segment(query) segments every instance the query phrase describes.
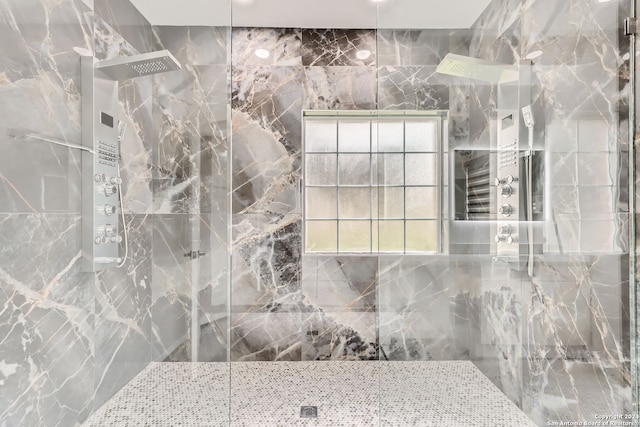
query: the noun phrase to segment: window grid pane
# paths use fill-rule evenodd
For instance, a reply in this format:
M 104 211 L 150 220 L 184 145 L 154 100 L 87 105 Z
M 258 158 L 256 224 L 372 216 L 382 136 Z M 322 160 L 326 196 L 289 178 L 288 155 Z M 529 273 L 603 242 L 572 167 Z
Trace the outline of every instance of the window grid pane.
M 377 121 L 373 119 L 362 120 L 344 119 L 328 120 L 326 128 L 316 122 L 305 133 L 305 139 L 314 138 L 315 130 L 319 141 L 306 142 L 306 172 L 305 226 L 310 226 L 305 235 L 307 252 L 354 253 L 388 252 L 393 253 L 428 253 L 437 251 L 439 243 L 439 199 L 438 165 L 439 153 L 438 134 L 439 120 L 432 117 L 406 120 Z M 330 136 L 337 122 L 337 151 L 332 151 L 334 146 Z M 329 217 L 335 211 L 334 221 L 318 221 Z M 335 237 L 335 244 L 327 242 Z M 321 241 L 308 241 L 316 237 Z

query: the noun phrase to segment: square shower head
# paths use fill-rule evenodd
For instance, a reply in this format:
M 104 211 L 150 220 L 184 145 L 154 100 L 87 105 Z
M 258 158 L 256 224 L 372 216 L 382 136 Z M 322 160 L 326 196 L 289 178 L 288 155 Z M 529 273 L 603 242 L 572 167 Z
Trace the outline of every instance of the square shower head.
M 96 65 L 96 69 L 103 72 L 112 79 L 120 81 L 126 79 L 144 76 L 164 72 L 177 70 L 181 69 L 181 65 L 168 50 L 164 50 L 103 61 L 101 61 Z
M 469 78 L 496 84 L 509 82 L 518 80 L 519 75 L 515 66 L 493 62 L 466 56 L 448 53 L 437 67 L 436 72 L 459 77 Z

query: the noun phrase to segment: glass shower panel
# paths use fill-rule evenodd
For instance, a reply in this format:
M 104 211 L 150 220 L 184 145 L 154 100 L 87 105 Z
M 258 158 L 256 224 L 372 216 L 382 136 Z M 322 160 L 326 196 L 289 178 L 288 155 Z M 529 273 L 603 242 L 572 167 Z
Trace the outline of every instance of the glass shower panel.
M 391 125 L 378 124 L 378 145 L 404 137 L 405 251 L 433 253 L 393 254 L 393 233 L 400 233 L 399 223 L 378 222 L 374 227 L 375 250 L 379 252 L 377 281 L 380 364 L 380 424 L 400 421 L 395 402 L 399 399 L 428 401 L 421 388 L 437 393 L 441 384 L 453 400 L 471 391 L 509 403 L 500 414 L 491 411 L 492 422 L 510 425 L 547 425 L 560 422 L 597 423 L 603 414 L 633 414 L 637 409 L 637 331 L 632 328 L 637 307 L 628 310 L 636 292 L 630 261 L 630 213 L 629 179 L 633 179 L 629 145 L 629 104 L 635 104 L 634 94 L 629 93 L 629 38 L 623 35 L 621 17 L 629 16 L 631 1 L 603 2 L 580 0 L 569 5 L 547 0 L 524 2 L 485 1 L 468 4 L 468 21 L 454 25 L 451 16 L 420 12 L 418 4 L 405 0 L 378 2 L 377 52 L 378 68 L 377 92 L 380 118 L 393 109 L 447 111 L 448 125 L 442 133 L 442 151 L 422 137 L 439 133 L 437 128 L 419 124 L 396 129 Z M 423 419 L 450 425 L 457 422 L 439 417 L 423 404 Z M 388 211 L 387 196 L 377 194 L 378 218 Z M 375 177 L 391 176 L 380 158 L 373 171 Z M 440 405 L 466 411 L 472 403 L 451 403 L 445 398 Z M 461 377 L 474 379 L 461 390 L 455 386 Z M 508 175 L 502 172 L 509 161 L 516 167 Z M 447 381 L 439 382 L 441 368 L 447 372 Z M 400 368 L 393 361 L 413 361 Z M 480 397 L 473 405 L 490 405 Z M 472 214 L 480 203 L 483 213 Z

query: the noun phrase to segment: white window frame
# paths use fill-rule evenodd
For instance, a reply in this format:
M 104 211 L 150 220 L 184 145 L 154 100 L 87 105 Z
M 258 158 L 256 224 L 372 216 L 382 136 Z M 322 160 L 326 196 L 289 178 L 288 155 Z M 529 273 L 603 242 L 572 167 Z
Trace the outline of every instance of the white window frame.
M 443 175 L 446 144 L 448 136 L 448 115 L 446 111 L 413 111 L 365 110 L 337 111 L 320 110 L 303 110 L 302 125 L 302 237 L 303 253 L 313 255 L 361 255 L 384 254 L 438 254 L 443 252 L 443 234 L 442 229 L 445 216 L 445 207 L 443 201 L 444 188 L 448 182 Z M 370 131 L 370 139 L 369 162 L 371 166 L 370 189 L 370 217 L 359 219 L 370 224 L 369 237 L 369 251 L 340 251 L 340 221 L 359 221 L 352 218 L 341 217 L 338 206 L 336 206 L 336 217 L 327 219 L 307 218 L 307 189 L 312 188 L 322 188 L 322 185 L 308 185 L 307 180 L 307 156 L 315 154 L 336 154 L 336 162 L 340 155 L 351 152 L 341 151 L 338 145 L 334 151 L 315 152 L 307 150 L 307 123 L 311 120 L 331 120 L 339 123 L 346 121 L 369 121 L 372 127 L 383 121 L 402 121 L 404 127 L 407 121 L 436 121 L 437 126 L 435 151 L 415 151 L 409 152 L 405 149 L 400 152 L 406 162 L 406 154 L 436 154 L 436 183 L 432 185 L 407 185 L 405 176 L 402 185 L 383 185 L 374 181 L 373 155 L 389 153 L 374 150 L 372 141 L 377 132 Z M 436 188 L 436 198 L 435 217 L 426 217 L 422 219 L 409 218 L 410 221 L 434 221 L 437 227 L 435 251 L 407 251 L 407 206 L 403 206 L 403 217 L 392 220 L 402 220 L 404 229 L 403 238 L 403 250 L 381 250 L 374 242 L 375 235 L 373 227 L 381 221 L 392 221 L 381 219 L 371 211 L 381 202 L 377 197 L 374 201 L 373 192 L 385 187 L 394 187 L 403 189 L 406 202 L 406 189 L 411 187 L 428 188 Z M 333 219 L 336 224 L 336 244 L 335 251 L 317 251 L 307 249 L 307 223 L 317 221 L 327 221 Z M 336 204 L 339 205 L 340 188 L 350 188 L 350 185 L 341 185 L 338 181 L 339 168 L 336 167 L 336 185 L 327 185 L 326 188 L 336 187 Z M 403 134 L 403 144 L 407 143 Z M 340 143 L 337 135 L 336 144 Z

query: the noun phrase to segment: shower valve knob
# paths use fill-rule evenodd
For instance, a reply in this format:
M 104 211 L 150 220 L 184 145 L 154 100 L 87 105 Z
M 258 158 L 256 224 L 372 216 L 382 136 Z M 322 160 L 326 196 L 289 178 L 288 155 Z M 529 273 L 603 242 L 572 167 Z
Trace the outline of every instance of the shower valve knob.
M 510 216 L 513 212 L 513 207 L 509 204 L 504 204 L 498 208 L 498 212 L 502 215 L 506 217 Z
M 505 178 L 495 178 L 494 183 L 496 187 L 498 187 L 502 185 L 511 184 L 517 181 L 518 179 L 512 175 L 510 175 Z
M 495 236 L 494 241 L 497 243 L 506 242 L 508 238 L 508 236 L 498 234 L 498 235 Z
M 110 224 L 106 224 L 103 228 L 103 234 L 106 236 L 110 236 L 115 235 L 117 230 L 115 226 Z
M 503 196 L 508 197 L 512 195 L 513 191 L 512 187 L 509 185 L 502 185 L 504 186 L 500 187 L 500 194 Z
M 104 188 L 104 194 L 107 196 L 113 195 L 113 194 L 117 193 L 117 186 L 113 185 L 106 185 Z
M 509 235 L 506 240 L 506 243 L 511 244 L 517 243 L 518 241 L 518 240 L 517 236 L 511 235 Z
M 118 235 L 113 235 L 115 236 L 111 236 L 109 240 L 113 243 L 118 243 L 122 242 L 122 237 Z
M 502 224 L 504 225 L 499 226 L 498 231 L 500 235 L 510 235 L 512 232 L 513 231 L 511 225 L 507 224 Z
M 112 205 L 106 204 L 103 209 L 104 213 L 106 216 L 110 216 L 116 213 L 116 207 Z
M 109 178 L 109 183 L 114 185 L 118 185 L 122 183 L 122 179 L 119 177 L 113 177 Z

